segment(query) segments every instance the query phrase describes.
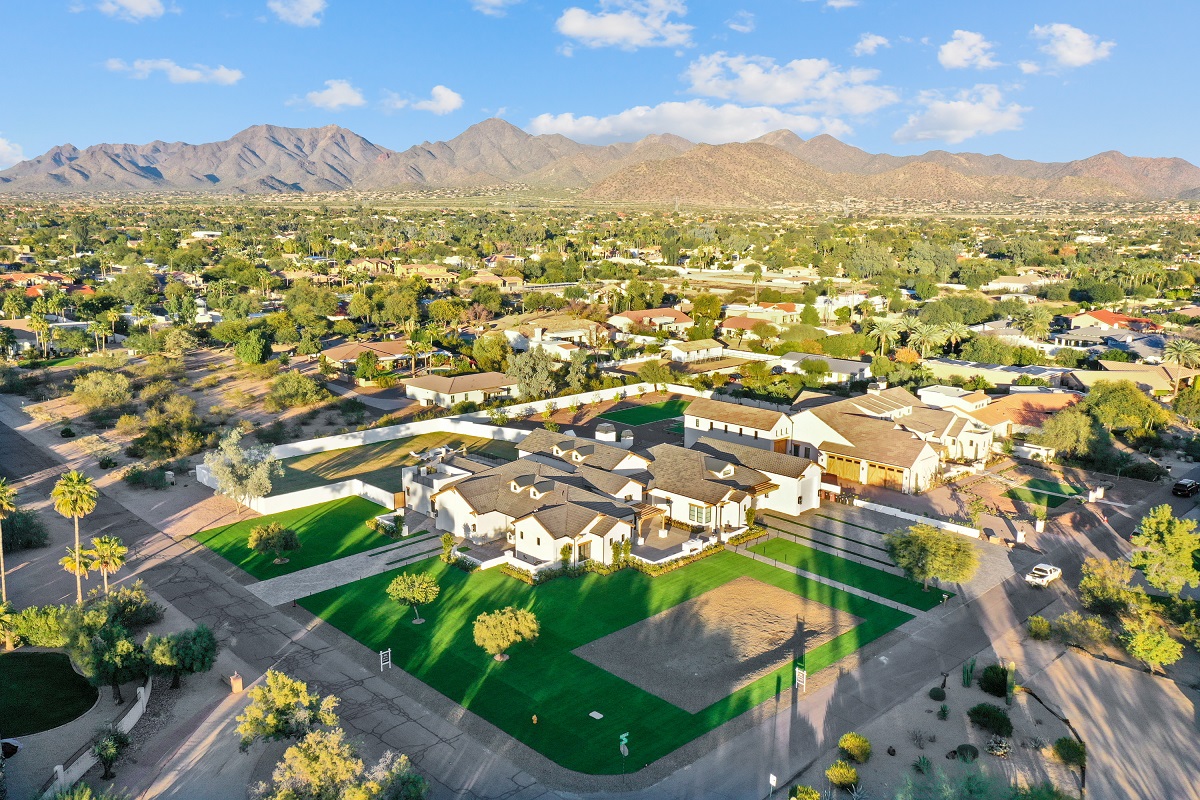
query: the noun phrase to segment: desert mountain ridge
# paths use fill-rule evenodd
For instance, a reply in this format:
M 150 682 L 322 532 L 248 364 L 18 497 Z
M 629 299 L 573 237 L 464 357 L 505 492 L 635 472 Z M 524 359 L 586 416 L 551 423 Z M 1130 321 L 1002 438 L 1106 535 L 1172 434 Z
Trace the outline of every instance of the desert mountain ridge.
M 470 187 L 514 183 L 536 187 L 580 190 L 584 198 L 614 202 L 755 206 L 853 197 L 972 201 L 1039 198 L 1065 200 L 1200 199 L 1200 168 L 1180 158 L 1131 158 L 1113 150 L 1071 162 L 1041 162 L 990 155 L 935 150 L 915 157 L 873 154 L 823 134 L 806 140 L 789 130 L 774 131 L 748 142 L 716 145 L 697 144 L 672 134 L 650 135 L 638 141 L 591 146 L 558 134 L 532 135 L 496 117 L 474 125 L 449 141 L 425 142 L 402 151 L 382 147 L 339 125 L 305 129 L 256 124 L 223 141 L 200 144 L 156 141 L 145 144 L 98 144 L 82 149 L 66 143 L 0 172 L 0 193 L 128 193 L 157 191 L 235 194 Z

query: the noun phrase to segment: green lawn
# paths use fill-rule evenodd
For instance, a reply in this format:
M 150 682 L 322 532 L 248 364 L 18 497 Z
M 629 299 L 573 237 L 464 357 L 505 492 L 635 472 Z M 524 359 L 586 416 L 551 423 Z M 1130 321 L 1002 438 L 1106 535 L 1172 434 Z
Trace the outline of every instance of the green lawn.
M 24 736 L 45 731 L 66 723 L 89 711 L 98 698 L 98 690 L 72 669 L 69 659 L 65 654 L 49 652 L 15 652 L 0 654 L 0 723 L 0 734 L 6 738 Z
M 228 525 L 196 533 L 193 538 L 259 580 L 272 578 L 386 545 L 394 540 L 366 528 L 366 521 L 388 511 L 383 507 L 359 497 L 352 497 L 272 515 L 250 518 Z M 247 545 L 251 528 L 275 521 L 296 531 L 302 544 L 301 549 L 290 554 L 288 564 L 273 565 L 273 556 L 256 554 Z
M 21 365 L 25 368 L 29 369 L 48 368 L 60 366 L 71 366 L 86 362 L 88 358 L 77 356 L 67 356 L 45 360 L 39 360 L 28 362 Z
M 1023 484 L 1024 488 L 1034 491 L 1052 492 L 1074 496 L 1084 493 L 1081 489 L 1056 481 L 1044 479 L 1031 479 Z
M 588 575 L 577 579 L 560 578 L 534 588 L 491 570 L 468 575 L 434 558 L 302 599 L 299 603 L 375 652 L 391 647 L 394 664 L 566 768 L 590 774 L 614 774 L 622 771 L 617 737 L 629 732 L 629 769 L 633 772 L 793 685 L 792 666 L 788 664 L 696 714 L 690 714 L 571 653 L 577 648 L 745 575 L 861 617 L 865 622 L 806 654 L 809 673 L 820 670 L 911 619 L 910 615 L 731 553 L 720 553 L 655 579 L 628 568 L 609 576 Z M 472 642 L 472 621 L 481 613 L 510 605 L 531 608 L 542 622 L 539 640 L 512 648 L 509 662 L 496 663 Z M 385 588 L 398 572 L 428 572 L 436 578 L 442 590 L 437 601 L 421 609 L 426 625 L 410 625 L 411 614 L 385 598 Z M 598 721 L 588 716 L 593 710 L 605 715 Z
M 383 489 L 398 492 L 401 488 L 401 470 L 405 467 L 415 465 L 418 460 L 411 454 L 442 446 L 454 448 L 465 447 L 469 452 L 476 453 L 502 461 L 511 461 L 517 458 L 516 448 L 512 443 L 450 433 L 431 433 L 418 436 L 282 459 L 283 475 L 272 482 L 272 496 L 325 485 L 329 483 L 357 477 Z
M 1009 498 L 1031 504 L 1046 506 L 1050 508 L 1055 508 L 1067 502 L 1070 498 L 1033 491 L 1023 488 L 1015 488 L 1009 490 L 1004 493 Z
M 682 416 L 691 401 L 683 400 L 669 400 L 659 403 L 635 406 L 607 412 L 600 415 L 600 418 L 632 426 L 636 426 Z
M 749 549 L 753 552 L 789 565 L 892 600 L 907 606 L 926 611 L 935 607 L 941 603 L 944 590 L 924 591 L 921 583 L 790 541 L 775 538 L 752 545 Z

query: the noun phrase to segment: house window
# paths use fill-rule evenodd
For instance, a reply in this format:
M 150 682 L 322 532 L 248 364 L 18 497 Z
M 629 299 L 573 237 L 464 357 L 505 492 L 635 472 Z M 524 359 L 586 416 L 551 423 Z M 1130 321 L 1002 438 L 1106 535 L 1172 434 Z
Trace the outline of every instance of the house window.
M 473 523 L 472 525 L 471 523 L 471 532 L 476 534 L 477 530 L 477 525 Z
M 689 504 L 689 521 L 698 524 L 707 524 L 711 522 L 712 512 L 712 507 Z
M 811 459 L 811 449 L 809 446 L 805 446 L 804 449 L 804 457 L 810 459 Z
M 524 537 L 523 531 L 519 533 L 519 537 L 522 541 Z
M 540 538 L 539 536 L 536 540 L 536 545 L 540 547 Z

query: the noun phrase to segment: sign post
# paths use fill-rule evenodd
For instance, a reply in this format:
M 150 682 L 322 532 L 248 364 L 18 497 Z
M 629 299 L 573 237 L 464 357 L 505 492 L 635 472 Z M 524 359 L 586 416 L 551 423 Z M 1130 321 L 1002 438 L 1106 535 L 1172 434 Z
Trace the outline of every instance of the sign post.
M 769 778 L 770 792 L 767 798 L 773 797 L 775 793 L 777 786 L 777 776 L 774 774 L 769 774 Z
M 795 669 L 795 688 L 799 688 L 804 693 L 806 693 L 807 673 L 805 668 L 798 666 Z
M 629 754 L 628 741 L 629 733 L 627 732 L 620 735 L 619 740 L 619 750 L 622 757 L 622 784 L 625 785 L 626 767 L 626 760 Z
M 379 652 L 380 660 L 380 668 L 381 672 L 392 667 L 392 652 L 391 647 L 387 649 Z

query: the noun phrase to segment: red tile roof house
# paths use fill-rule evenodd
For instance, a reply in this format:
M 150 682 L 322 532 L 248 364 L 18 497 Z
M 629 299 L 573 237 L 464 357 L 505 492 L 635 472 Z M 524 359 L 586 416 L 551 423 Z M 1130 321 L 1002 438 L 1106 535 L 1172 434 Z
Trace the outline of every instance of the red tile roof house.
M 635 311 L 628 311 L 617 314 L 609 318 L 608 323 L 623 332 L 628 332 L 634 328 L 643 328 L 655 330 L 663 330 L 673 333 L 681 333 L 694 326 L 694 322 L 691 317 L 676 309 L 670 308 L 661 308 Z
M 1072 328 L 1095 327 L 1106 330 L 1119 329 L 1126 329 L 1138 331 L 1156 331 L 1160 328 L 1148 318 L 1133 317 L 1123 314 L 1102 309 L 1077 314 L 1070 317 Z

